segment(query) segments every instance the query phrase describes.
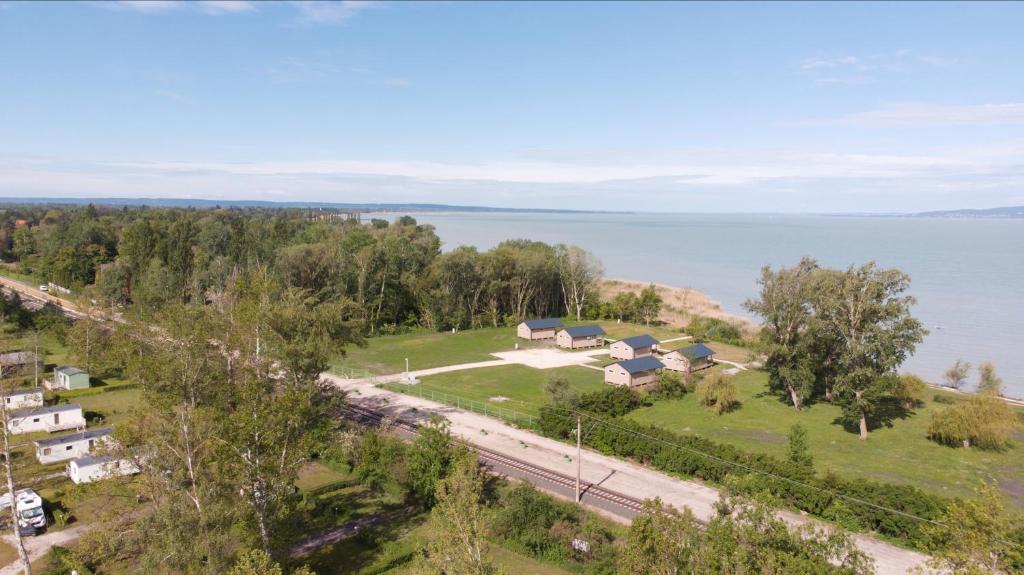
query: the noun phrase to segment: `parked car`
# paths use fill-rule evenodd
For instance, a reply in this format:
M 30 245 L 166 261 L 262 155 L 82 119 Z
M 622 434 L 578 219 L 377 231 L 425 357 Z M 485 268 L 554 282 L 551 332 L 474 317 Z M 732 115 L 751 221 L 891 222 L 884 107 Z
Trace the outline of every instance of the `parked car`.
M 46 292 L 50 291 L 47 285 L 40 285 L 39 287 L 39 291 Z

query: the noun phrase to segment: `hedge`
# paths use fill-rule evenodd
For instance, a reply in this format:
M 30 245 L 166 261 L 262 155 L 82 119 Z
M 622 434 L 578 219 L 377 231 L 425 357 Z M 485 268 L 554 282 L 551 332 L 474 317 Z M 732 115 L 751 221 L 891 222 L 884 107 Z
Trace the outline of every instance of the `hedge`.
M 907 515 L 933 520 L 940 519 L 949 503 L 948 499 L 926 493 L 915 487 L 876 482 L 863 479 L 849 479 L 836 476 L 808 477 L 804 467 L 768 455 L 746 452 L 730 445 L 716 443 L 700 436 L 677 434 L 664 429 L 620 418 L 603 418 L 615 426 L 595 425 L 584 440 L 587 445 L 607 455 L 630 458 L 671 474 L 722 483 L 728 475 L 745 477 L 744 488 L 756 491 L 767 489 L 787 505 L 824 519 L 836 522 L 849 529 L 873 531 L 918 548 L 922 547 L 921 521 Z M 538 422 L 541 433 L 557 439 L 574 439 L 575 418 L 565 411 L 548 406 L 541 409 Z M 655 438 L 640 437 L 637 432 Z

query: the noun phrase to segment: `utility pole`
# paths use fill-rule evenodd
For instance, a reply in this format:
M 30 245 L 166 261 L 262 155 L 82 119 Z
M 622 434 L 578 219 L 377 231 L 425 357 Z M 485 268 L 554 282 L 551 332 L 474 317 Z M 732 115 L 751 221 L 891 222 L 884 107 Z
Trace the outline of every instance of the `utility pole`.
M 581 480 L 581 417 L 578 410 L 576 414 L 577 424 L 576 428 L 577 450 L 577 465 L 575 491 L 575 500 L 578 504 L 581 500 L 581 492 L 580 488 Z

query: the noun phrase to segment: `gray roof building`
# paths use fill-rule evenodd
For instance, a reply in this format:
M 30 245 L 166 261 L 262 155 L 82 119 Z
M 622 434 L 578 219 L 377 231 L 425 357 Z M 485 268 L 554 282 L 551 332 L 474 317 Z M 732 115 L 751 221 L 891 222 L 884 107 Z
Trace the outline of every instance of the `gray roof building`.
M 697 343 L 677 350 L 675 350 L 691 361 L 694 360 L 713 356 L 715 352 L 702 343 Z
M 588 325 L 584 326 L 576 326 L 564 328 L 564 331 L 568 333 L 571 337 L 575 338 L 590 337 L 594 336 L 605 335 L 605 331 L 598 325 Z
M 664 368 L 664 364 L 659 360 L 651 356 L 645 356 L 639 358 L 621 361 L 616 364 L 630 374 L 634 374 L 651 370 Z
M 546 329 L 561 328 L 563 325 L 561 318 L 538 318 L 540 319 L 525 320 L 523 323 L 532 330 L 541 330 Z
M 646 334 L 622 339 L 618 342 L 628 346 L 633 349 L 649 347 L 656 345 L 660 342 L 651 336 Z

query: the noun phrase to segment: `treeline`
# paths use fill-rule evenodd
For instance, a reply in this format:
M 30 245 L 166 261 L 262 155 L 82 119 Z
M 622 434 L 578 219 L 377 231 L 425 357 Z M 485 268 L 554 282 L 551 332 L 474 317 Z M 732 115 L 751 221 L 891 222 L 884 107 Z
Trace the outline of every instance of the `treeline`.
M 254 266 L 263 266 L 285 287 L 305 290 L 318 301 L 353 304 L 367 333 L 391 332 L 415 326 L 442 329 L 511 325 L 532 316 L 598 317 L 602 312 L 595 286 L 603 270 L 596 258 L 578 247 L 512 239 L 484 252 L 466 246 L 441 254 L 441 243 L 432 226 L 419 224 L 407 215 L 391 223 L 376 218 L 366 225 L 327 213 L 293 209 L 194 209 L 106 208 L 91 206 L 81 207 L 9 207 L 0 221 L 0 253 L 8 262 L 17 262 L 19 272 L 71 288 L 86 288 L 92 298 L 104 306 L 132 306 L 149 312 L 171 304 L 216 302 L 232 277 Z

